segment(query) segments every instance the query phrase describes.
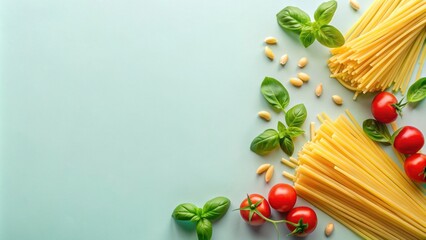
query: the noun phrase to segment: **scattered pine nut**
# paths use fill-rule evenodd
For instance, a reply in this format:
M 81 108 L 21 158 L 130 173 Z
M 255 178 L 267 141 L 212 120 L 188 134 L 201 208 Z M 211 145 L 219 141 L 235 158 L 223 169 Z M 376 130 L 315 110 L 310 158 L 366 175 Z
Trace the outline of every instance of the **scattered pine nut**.
M 308 74 L 301 72 L 300 71 L 297 75 L 298 78 L 304 82 L 306 82 L 310 80 L 310 76 Z
M 295 176 L 285 171 L 283 171 L 282 174 L 283 176 L 290 180 L 294 182 L 295 180 Z
M 277 43 L 277 39 L 275 37 L 269 36 L 271 37 L 266 37 L 264 40 L 265 43 L 268 44 L 275 44 Z
M 328 237 L 331 235 L 334 229 L 334 224 L 332 223 L 328 223 L 328 224 L 325 229 L 325 235 Z
M 284 54 L 280 59 L 280 64 L 283 66 L 287 63 L 288 59 L 288 55 L 286 54 Z
M 332 101 L 333 100 L 335 104 L 340 105 L 344 104 L 343 103 L 343 99 L 339 96 L 337 95 L 333 95 L 332 97 Z
M 263 164 L 259 166 L 256 172 L 257 174 L 261 174 L 266 171 L 270 168 L 271 164 Z
M 390 123 L 391 126 L 394 132 L 398 130 L 398 127 L 396 121 L 394 121 Z
M 319 97 L 321 96 L 323 91 L 323 86 L 321 82 L 320 84 L 318 84 L 315 90 L 315 94 L 318 98 Z
M 265 111 L 260 111 L 259 113 L 258 111 L 258 116 L 263 119 L 267 121 L 270 121 L 271 117 L 271 114 L 269 112 Z
M 315 122 L 311 122 L 310 127 L 310 140 L 312 141 L 315 136 Z
M 354 10 L 358 11 L 360 8 L 360 4 L 355 0 L 349 0 L 350 5 Z
M 272 48 L 270 48 L 267 46 L 265 46 L 264 52 L 265 50 L 265 55 L 271 60 L 275 59 L 274 58 L 274 54 L 271 49 Z
M 298 78 L 290 78 L 290 82 L 293 86 L 297 87 L 301 87 L 303 85 L 303 81 Z
M 266 183 L 269 183 L 272 178 L 274 171 L 274 167 L 272 164 L 267 170 L 265 175 L 265 179 Z
M 308 61 L 309 60 L 305 57 L 302 57 L 298 62 L 298 66 L 301 68 L 303 68 L 307 65 Z
M 291 168 L 296 168 L 297 166 L 293 163 L 286 159 L 282 158 L 281 162 L 285 165 L 289 166 Z

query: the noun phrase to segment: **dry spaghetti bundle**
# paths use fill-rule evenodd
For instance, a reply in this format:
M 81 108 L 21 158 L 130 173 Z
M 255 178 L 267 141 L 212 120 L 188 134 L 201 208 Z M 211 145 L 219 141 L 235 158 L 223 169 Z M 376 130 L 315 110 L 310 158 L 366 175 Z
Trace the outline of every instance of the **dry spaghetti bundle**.
M 396 0 L 390 1 L 376 0 L 373 4 L 345 36 L 346 42 L 342 47 L 336 48 L 331 50 L 332 56 L 329 60 L 328 65 L 333 77 L 340 81 L 344 86 L 354 91 L 366 93 L 366 92 L 383 91 L 393 84 L 393 91 L 401 90 L 404 94 L 412 74 L 417 60 L 421 53 L 426 36 L 426 1 L 422 0 Z M 422 54 L 421 67 L 424 62 L 425 54 Z
M 361 128 L 349 113 L 351 120 L 342 115 L 334 122 L 325 115 L 320 116 L 322 124 L 311 141 L 305 144 L 298 157 L 298 165 L 294 181 L 296 191 L 299 195 L 355 232 L 365 239 L 402 239 L 406 240 L 413 239 L 426 239 L 426 199 L 419 188 L 411 182 L 392 159 L 374 142 L 365 136 Z

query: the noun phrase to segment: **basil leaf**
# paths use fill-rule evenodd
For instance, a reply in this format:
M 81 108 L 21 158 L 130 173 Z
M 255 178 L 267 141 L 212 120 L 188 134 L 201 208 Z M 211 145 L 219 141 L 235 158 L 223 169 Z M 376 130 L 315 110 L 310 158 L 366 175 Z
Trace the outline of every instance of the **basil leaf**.
M 402 127 L 398 129 L 392 134 L 390 142 L 392 144 L 394 144 L 394 141 L 395 139 L 403 128 L 404 127 Z
M 285 119 L 288 126 L 291 127 L 298 127 L 302 126 L 305 121 L 307 117 L 307 111 L 304 105 L 305 104 L 298 104 L 289 109 L 285 115 Z
M 370 139 L 377 142 L 387 143 L 389 144 L 391 140 L 391 136 L 386 125 L 377 121 L 374 119 L 368 119 L 363 122 L 363 130 Z
M 289 127 L 286 132 L 291 138 L 292 138 L 296 137 L 305 133 L 306 132 L 302 129 L 298 127 Z
M 426 77 L 424 77 L 419 79 L 416 82 L 410 86 L 407 93 L 407 101 L 412 103 L 414 102 L 418 102 L 426 98 Z
M 204 206 L 203 205 L 203 209 L 201 217 L 204 218 L 208 219 L 212 221 L 216 220 L 223 216 L 226 213 L 230 206 L 230 201 L 228 198 L 222 197 L 216 197 L 206 202 Z
M 342 46 L 345 42 L 345 40 L 343 36 L 340 31 L 336 28 L 330 25 L 323 25 L 317 30 L 319 31 L 315 31 L 315 36 L 318 41 L 325 46 L 332 48 L 334 48 Z
M 304 46 L 306 48 L 313 44 L 315 40 L 315 36 L 312 27 L 304 27 L 301 32 L 299 36 L 299 39 L 300 41 Z
M 299 34 L 302 30 L 302 26 L 307 26 L 311 24 L 310 16 L 300 9 L 296 7 L 290 6 L 283 8 L 277 15 L 276 15 L 278 23 L 280 26 L 282 28 Z
M 252 151 L 260 155 L 265 155 L 267 154 L 276 148 L 279 144 L 279 135 L 277 131 L 273 129 L 267 129 L 253 140 L 250 147 L 251 151 Z
M 199 221 L 198 222 L 196 226 L 196 230 L 198 238 L 198 240 L 209 240 L 212 238 L 212 234 L 213 228 L 212 230 L 212 225 L 211 221 L 205 218 L 204 218 Z
M 280 146 L 283 151 L 290 156 L 294 153 L 294 145 L 293 141 L 290 136 L 287 135 L 280 139 Z
M 261 92 L 264 97 L 273 108 L 277 110 L 281 110 L 283 111 L 288 105 L 290 100 L 288 92 L 284 86 L 277 80 L 273 78 L 269 77 L 265 77 L 261 85 Z
M 331 1 L 325 2 L 320 5 L 317 9 L 314 14 L 314 18 L 316 22 L 320 25 L 324 25 L 330 23 L 332 19 L 337 8 L 337 2 L 333 0 Z
M 278 128 L 279 137 L 280 139 L 283 138 L 286 132 L 286 128 L 284 124 L 280 121 L 278 121 L 277 130 Z
M 184 204 L 179 204 L 174 210 L 172 214 L 172 216 L 175 220 L 190 221 L 195 222 L 199 220 L 200 218 L 199 214 L 198 207 L 193 204 L 189 203 L 182 203 Z

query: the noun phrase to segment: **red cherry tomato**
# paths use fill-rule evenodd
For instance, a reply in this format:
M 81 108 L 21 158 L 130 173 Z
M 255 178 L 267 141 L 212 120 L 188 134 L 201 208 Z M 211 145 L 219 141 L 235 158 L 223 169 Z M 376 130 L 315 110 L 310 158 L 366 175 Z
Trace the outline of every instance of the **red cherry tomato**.
M 374 117 L 377 121 L 384 123 L 390 123 L 396 120 L 396 119 L 398 115 L 397 109 L 395 106 L 398 102 L 396 97 L 392 94 L 388 92 L 382 92 L 378 94 L 374 97 L 374 98 L 371 105 L 371 110 Z
M 412 155 L 405 160 L 404 167 L 406 173 L 408 177 L 414 181 L 419 182 L 426 182 L 426 155 L 424 154 L 417 153 Z
M 250 212 L 254 211 L 255 209 L 261 213 L 264 217 L 269 218 L 270 218 L 271 214 L 271 212 L 270 207 L 268 202 L 262 195 L 258 194 L 251 194 L 246 199 L 241 202 L 240 207 L 240 214 L 243 219 L 249 224 L 254 226 L 258 226 L 264 224 L 265 220 L 256 213 L 254 212 L 251 218 L 250 220 Z
M 304 206 L 299 206 L 301 207 L 296 207 L 291 210 L 287 215 L 286 220 L 292 223 L 286 223 L 287 227 L 291 231 L 291 235 L 302 237 L 306 236 L 310 233 L 314 231 L 317 225 L 317 216 L 314 210 L 308 207 Z
M 401 153 L 406 154 L 412 154 L 416 153 L 423 147 L 424 143 L 424 137 L 421 131 L 414 127 L 410 126 L 405 126 L 398 132 L 394 139 L 394 143 L 393 144 L 396 150 Z
M 274 185 L 269 192 L 268 197 L 269 203 L 271 207 L 279 212 L 287 212 L 291 210 L 294 206 L 296 202 L 297 198 L 297 194 L 295 190 L 292 185 L 281 183 Z

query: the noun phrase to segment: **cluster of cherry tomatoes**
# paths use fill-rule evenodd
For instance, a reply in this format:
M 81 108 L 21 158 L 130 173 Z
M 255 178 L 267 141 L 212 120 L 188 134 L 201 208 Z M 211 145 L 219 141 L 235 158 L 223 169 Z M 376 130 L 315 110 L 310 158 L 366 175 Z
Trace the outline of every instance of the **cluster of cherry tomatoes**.
M 314 231 L 317 225 L 317 216 L 314 210 L 309 207 L 305 206 L 294 207 L 297 199 L 297 194 L 294 188 L 288 184 L 280 183 L 273 186 L 270 190 L 268 196 L 268 200 L 259 194 L 251 194 L 247 196 L 247 198 L 242 201 L 239 208 L 241 217 L 249 224 L 253 226 L 259 226 L 267 222 L 273 223 L 275 225 L 281 223 L 285 223 L 287 227 L 290 231 L 290 235 L 301 237 L 305 236 Z M 286 220 L 274 220 L 270 219 L 271 215 L 271 207 L 281 213 L 286 213 Z
M 424 136 L 420 130 L 412 126 L 404 126 L 395 132 L 392 137 L 392 143 L 395 149 L 400 153 L 408 155 L 404 163 L 404 169 L 408 177 L 414 181 L 419 182 L 426 182 L 426 155 L 418 152 L 424 146 Z M 398 102 L 396 97 L 392 94 L 388 92 L 381 92 L 375 96 L 372 102 L 371 109 L 374 118 L 379 122 L 386 124 L 395 121 L 405 104 Z

